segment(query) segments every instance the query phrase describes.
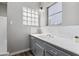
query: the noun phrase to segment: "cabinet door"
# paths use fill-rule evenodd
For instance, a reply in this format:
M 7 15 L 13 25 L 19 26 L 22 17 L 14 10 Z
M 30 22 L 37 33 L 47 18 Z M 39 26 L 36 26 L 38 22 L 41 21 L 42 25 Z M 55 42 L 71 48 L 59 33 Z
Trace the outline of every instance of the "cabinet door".
M 52 46 L 50 44 L 44 43 L 44 47 L 46 51 L 46 55 L 49 54 L 52 56 L 71 56 L 69 54 L 60 50 L 59 49 Z
M 46 52 L 45 51 L 45 56 L 52 56 L 50 53 Z
M 34 55 L 35 55 L 36 51 L 35 42 L 35 40 L 31 38 L 31 50 Z
M 43 56 L 44 54 L 44 48 L 37 43 L 35 43 L 35 48 L 36 46 L 35 50 L 36 49 L 35 55 L 38 56 Z
M 38 39 L 37 38 L 31 37 L 31 49 L 32 53 L 36 56 L 43 56 L 44 54 L 44 49 L 38 41 L 37 43 Z
M 55 56 L 55 54 L 53 52 L 45 51 L 45 56 Z

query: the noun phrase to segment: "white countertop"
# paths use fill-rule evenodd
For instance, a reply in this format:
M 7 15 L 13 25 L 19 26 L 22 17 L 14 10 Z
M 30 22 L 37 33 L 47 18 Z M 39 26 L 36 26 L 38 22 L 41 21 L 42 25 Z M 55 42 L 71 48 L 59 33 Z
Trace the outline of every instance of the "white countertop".
M 50 38 L 48 39 L 40 36 L 46 35 L 44 34 L 31 34 L 31 35 L 40 39 L 47 42 L 55 45 L 65 49 L 74 53 L 78 54 L 79 56 L 79 41 L 78 43 L 74 41 L 76 40 L 74 38 L 72 39 L 65 38 L 56 36 L 53 37 L 55 38 Z

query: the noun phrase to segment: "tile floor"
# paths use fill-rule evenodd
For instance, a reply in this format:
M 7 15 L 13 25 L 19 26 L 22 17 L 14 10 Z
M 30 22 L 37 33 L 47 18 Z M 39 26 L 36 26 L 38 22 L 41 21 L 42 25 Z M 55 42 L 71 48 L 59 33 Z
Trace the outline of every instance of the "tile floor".
M 18 54 L 12 56 L 33 56 L 32 52 L 30 51 L 26 52 L 25 52 Z

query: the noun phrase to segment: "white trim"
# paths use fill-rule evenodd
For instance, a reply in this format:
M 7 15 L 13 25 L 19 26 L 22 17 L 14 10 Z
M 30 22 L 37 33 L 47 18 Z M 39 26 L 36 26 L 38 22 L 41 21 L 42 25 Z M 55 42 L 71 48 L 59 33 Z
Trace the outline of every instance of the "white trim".
M 0 53 L 0 56 L 9 56 L 9 52 L 2 52 L 4 53 Z
M 16 52 L 10 53 L 10 56 L 17 54 L 28 51 L 31 49 L 29 48 L 22 50 Z

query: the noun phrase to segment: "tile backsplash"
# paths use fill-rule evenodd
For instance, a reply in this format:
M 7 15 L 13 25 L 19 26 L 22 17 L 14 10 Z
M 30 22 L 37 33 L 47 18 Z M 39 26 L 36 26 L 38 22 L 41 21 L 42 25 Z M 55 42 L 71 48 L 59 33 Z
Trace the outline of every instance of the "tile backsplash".
M 41 27 L 42 32 L 45 33 L 52 33 L 52 35 L 55 35 L 67 38 L 72 38 L 77 35 L 78 37 L 79 35 L 79 26 L 51 26 L 53 27 L 49 26 L 45 26 L 47 27 Z
M 31 34 L 38 34 L 38 31 L 39 27 L 31 27 Z

